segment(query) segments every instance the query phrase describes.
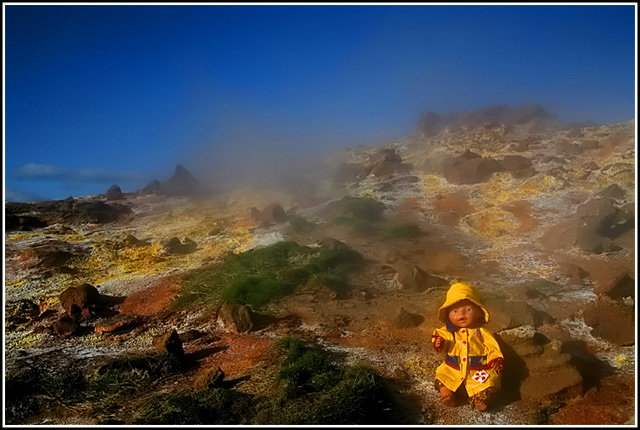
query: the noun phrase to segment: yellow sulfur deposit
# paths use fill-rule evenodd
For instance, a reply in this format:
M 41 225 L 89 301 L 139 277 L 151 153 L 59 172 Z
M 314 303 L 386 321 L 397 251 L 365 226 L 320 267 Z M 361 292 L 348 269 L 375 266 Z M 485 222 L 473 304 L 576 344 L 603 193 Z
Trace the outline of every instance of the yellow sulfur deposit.
M 460 221 L 462 225 L 466 225 L 477 234 L 485 237 L 496 238 L 515 232 L 520 226 L 520 221 L 510 212 L 494 207 L 464 216 Z

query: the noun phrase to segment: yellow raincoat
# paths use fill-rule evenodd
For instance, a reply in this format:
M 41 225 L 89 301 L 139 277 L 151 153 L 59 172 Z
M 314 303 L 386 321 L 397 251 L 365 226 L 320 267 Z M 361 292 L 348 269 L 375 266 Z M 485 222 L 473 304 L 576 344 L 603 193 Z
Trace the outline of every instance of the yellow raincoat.
M 456 283 L 449 289 L 445 303 L 438 309 L 438 317 L 446 325 L 435 330 L 432 336 L 433 343 L 438 335 L 446 339 L 442 349 L 446 353 L 444 362 L 436 369 L 436 379 L 440 381 L 451 391 L 456 391 L 463 383 L 469 396 L 473 396 L 490 387 L 501 388 L 500 375 L 489 365 L 495 360 L 503 360 L 503 355 L 497 342 L 490 330 L 486 328 L 486 324 L 489 320 L 489 312 L 480 302 L 477 292 L 473 287 L 463 283 Z M 485 322 L 476 328 L 460 328 L 453 325 L 448 319 L 448 307 L 464 299 L 468 299 L 477 305 L 483 310 L 485 317 Z

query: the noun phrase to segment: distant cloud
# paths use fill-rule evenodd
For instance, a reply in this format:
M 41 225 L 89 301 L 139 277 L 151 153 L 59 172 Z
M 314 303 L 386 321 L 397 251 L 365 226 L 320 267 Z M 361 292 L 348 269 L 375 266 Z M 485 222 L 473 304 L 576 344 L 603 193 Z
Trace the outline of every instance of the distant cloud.
M 5 202 L 26 202 L 41 201 L 46 199 L 32 192 L 10 188 L 5 188 Z
M 82 169 L 69 169 L 57 166 L 42 164 L 30 163 L 22 166 L 14 171 L 14 178 L 22 180 L 64 181 L 67 182 L 89 182 L 96 183 L 125 181 L 141 179 L 144 175 L 140 172 L 134 171 L 124 171 L 86 168 Z

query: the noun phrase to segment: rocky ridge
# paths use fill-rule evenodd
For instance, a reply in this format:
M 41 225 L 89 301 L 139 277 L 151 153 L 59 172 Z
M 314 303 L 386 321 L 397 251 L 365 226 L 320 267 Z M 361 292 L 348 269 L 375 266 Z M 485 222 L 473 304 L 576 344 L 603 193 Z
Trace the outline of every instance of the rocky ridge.
M 555 424 L 627 424 L 635 422 L 635 123 L 595 126 L 561 124 L 539 106 L 519 108 L 498 107 L 467 114 L 445 115 L 423 114 L 414 135 L 378 146 L 350 148 L 326 176 L 302 194 L 280 189 L 250 189 L 207 196 L 193 194 L 199 182 L 181 165 L 166 186 L 156 181 L 137 193 L 117 193 L 115 184 L 106 195 L 28 204 L 7 204 L 5 239 L 5 325 L 6 368 L 9 376 L 26 363 L 90 361 L 131 351 L 164 352 L 195 357 L 198 365 L 180 378 L 214 386 L 226 379 L 245 378 L 233 389 L 246 393 L 259 393 L 269 346 L 282 337 L 294 336 L 374 367 L 409 406 L 404 424 Z M 176 311 L 171 307 L 185 287 L 184 274 L 208 265 L 219 265 L 248 251 L 287 240 L 307 246 L 353 250 L 363 261 L 348 277 L 348 289 L 337 290 L 311 282 L 259 309 L 227 304 L 213 312 L 202 306 Z M 440 405 L 431 381 L 440 359 L 427 341 L 438 323 L 434 315 L 450 282 L 463 280 L 476 284 L 493 315 L 489 326 L 499 336 L 506 356 L 503 399 L 496 411 L 479 413 L 465 407 L 449 408 Z M 21 417 L 30 424 L 100 424 L 111 418 L 79 408 Z

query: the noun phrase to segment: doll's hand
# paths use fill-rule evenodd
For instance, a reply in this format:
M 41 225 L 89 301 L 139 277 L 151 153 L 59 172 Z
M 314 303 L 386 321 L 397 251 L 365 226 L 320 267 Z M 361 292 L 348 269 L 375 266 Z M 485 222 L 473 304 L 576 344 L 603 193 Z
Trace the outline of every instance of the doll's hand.
M 444 344 L 444 338 L 440 336 L 436 336 L 436 337 L 433 344 L 434 345 L 434 349 L 439 352 L 443 348 Z
M 503 366 L 503 359 L 499 358 L 490 363 L 490 365 L 495 372 L 500 376 L 502 374 Z

